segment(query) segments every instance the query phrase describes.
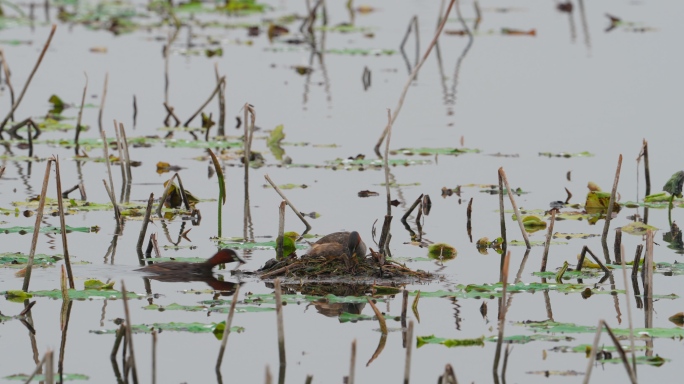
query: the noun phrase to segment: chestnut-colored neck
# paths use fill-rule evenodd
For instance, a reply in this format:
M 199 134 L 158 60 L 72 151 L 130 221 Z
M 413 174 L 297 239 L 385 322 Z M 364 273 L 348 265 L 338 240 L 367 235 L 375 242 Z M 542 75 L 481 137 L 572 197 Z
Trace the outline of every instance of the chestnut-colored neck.
M 236 261 L 231 252 L 224 249 L 219 251 L 214 255 L 203 263 L 212 267 L 212 268 L 220 264 L 224 263 L 228 263 Z

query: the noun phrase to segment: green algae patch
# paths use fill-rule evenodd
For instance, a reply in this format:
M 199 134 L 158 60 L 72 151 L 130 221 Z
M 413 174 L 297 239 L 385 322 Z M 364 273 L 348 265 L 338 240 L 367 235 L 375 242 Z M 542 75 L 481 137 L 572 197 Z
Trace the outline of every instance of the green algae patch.
M 579 325 L 571 323 L 563 323 L 551 321 L 543 321 L 539 322 L 529 321 L 524 322 L 515 322 L 514 325 L 523 326 L 534 332 L 547 333 L 560 333 L 564 334 L 581 333 L 596 333 L 596 327 Z M 669 338 L 684 339 L 684 329 L 680 328 L 635 328 L 633 331 L 635 339 L 664 338 Z M 629 338 L 630 331 L 626 328 L 612 328 L 613 333 L 621 340 L 625 340 Z
M 479 338 L 467 339 L 451 339 L 435 337 L 433 334 L 429 336 L 419 336 L 416 338 L 417 344 L 415 345 L 419 348 L 426 344 L 434 344 L 443 345 L 449 348 L 456 347 L 484 346 L 484 336 Z
M 339 323 L 356 322 L 361 321 L 376 320 L 376 317 L 363 314 L 354 314 L 346 312 L 342 312 L 338 317 Z M 397 317 L 386 314 L 382 316 L 387 320 L 399 320 L 399 318 Z

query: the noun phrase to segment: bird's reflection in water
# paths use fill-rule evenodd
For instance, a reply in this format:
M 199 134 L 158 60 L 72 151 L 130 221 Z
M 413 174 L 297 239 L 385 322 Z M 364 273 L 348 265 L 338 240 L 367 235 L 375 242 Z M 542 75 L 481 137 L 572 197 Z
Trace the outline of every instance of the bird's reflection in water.
M 231 296 L 234 294 L 236 287 L 242 284 L 234 282 L 220 280 L 212 276 L 207 277 L 195 276 L 161 275 L 151 275 L 144 278 L 167 283 L 188 282 L 192 282 L 201 281 L 207 284 L 221 296 Z

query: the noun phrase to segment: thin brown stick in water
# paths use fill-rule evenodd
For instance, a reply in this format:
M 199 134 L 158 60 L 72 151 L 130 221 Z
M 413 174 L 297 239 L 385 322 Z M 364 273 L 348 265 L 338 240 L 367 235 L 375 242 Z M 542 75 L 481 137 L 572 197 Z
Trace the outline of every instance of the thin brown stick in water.
M 10 102 L 13 106 L 15 102 L 15 97 L 13 87 L 10 80 L 11 74 L 6 58 L 4 55 L 4 51 L 0 48 L 0 60 L 2 61 L 3 71 L 5 75 L 5 81 L 9 89 L 10 93 Z M 10 119 L 14 120 L 13 112 L 10 116 Z
M 232 299 L 222 338 L 222 339 L 216 366 L 216 371 L 220 372 L 221 365 L 227 344 L 229 336 L 236 305 L 238 301 L 239 293 L 239 285 L 237 285 Z
M 60 221 L 61 236 L 63 245 L 64 259 L 69 282 L 69 286 L 71 289 L 75 289 L 73 274 L 71 267 L 70 258 L 68 250 L 65 217 L 62 194 L 61 187 L 61 181 L 59 161 L 58 157 L 53 157 L 51 160 L 55 162 L 56 179 L 56 183 L 58 206 Z
M 419 49 L 420 41 L 419 36 L 418 19 L 415 14 L 411 19 L 408 26 L 407 30 L 400 45 L 401 51 L 404 51 L 404 47 L 412 30 L 416 31 L 415 32 L 416 52 L 415 62 L 418 63 L 420 56 L 420 47 Z
M 499 327 L 498 332 L 497 343 L 493 369 L 495 377 L 498 371 L 498 368 L 503 340 L 505 320 L 508 307 L 507 305 L 503 305 L 499 313 L 498 326 Z M 502 285 L 503 289 L 502 294 L 501 303 L 505 303 L 506 298 L 508 275 L 509 262 L 510 256 L 510 251 L 507 251 L 504 260 L 502 271 Z
M 403 383 L 408 384 L 410 377 L 410 370 L 412 353 L 413 339 L 413 331 L 414 325 L 413 321 L 409 321 L 407 337 L 406 353 L 406 357 L 404 375 L 404 379 Z
M 265 371 L 265 384 L 271 384 L 272 382 L 272 375 L 271 375 L 269 366 L 267 364 Z
M 412 304 L 412 311 L 418 322 L 419 324 L 420 322 L 420 318 L 418 310 L 418 305 L 420 297 L 421 292 L 422 291 L 418 290 Z
M 119 127 L 122 144 L 122 148 L 120 148 L 120 153 L 123 153 L 125 160 L 126 164 L 126 168 L 127 184 L 131 184 L 132 180 L 131 163 L 130 156 L 127 139 L 123 123 L 119 123 Z
M 130 313 L 128 303 L 128 296 L 123 279 L 121 282 L 121 290 L 123 298 L 124 310 L 125 314 L 126 334 L 126 342 L 128 343 L 130 360 L 132 371 L 133 378 L 133 382 L 136 384 L 138 383 L 137 371 L 133 344 L 132 331 L 132 324 L 130 318 Z
M 650 195 L 651 184 L 650 181 L 650 169 L 649 165 L 648 148 L 648 143 L 644 138 L 643 143 L 643 147 L 644 169 L 645 175 L 646 189 L 645 194 Z
M 423 194 L 421 194 L 402 217 L 401 221 L 408 229 L 409 227 L 407 220 L 408 218 L 416 207 L 421 203 L 423 198 Z
M 186 210 L 190 210 L 189 202 L 187 198 L 187 195 L 183 187 L 182 182 L 178 173 L 174 173 L 174 175 L 168 180 L 164 191 L 161 197 L 159 204 L 157 208 L 156 213 L 159 217 L 162 217 L 162 209 L 165 202 L 168 197 L 170 190 L 173 185 L 173 179 L 178 180 L 180 193 L 183 202 Z
M 150 221 L 150 218 L 154 201 L 154 194 L 150 193 L 147 206 L 141 227 L 141 229 L 138 240 L 136 245 L 136 249 L 139 253 L 142 252 L 142 249 L 146 232 L 147 231 L 147 227 Z
M 381 312 L 377 307 L 373 301 L 368 297 L 366 297 L 367 301 L 373 310 L 380 326 L 381 333 L 385 335 L 389 332 L 388 331 L 385 318 Z
M 581 270 L 583 266 L 586 253 L 588 252 L 590 255 L 599 266 L 606 274 L 610 274 L 610 271 L 596 255 L 585 245 L 583 248 L 578 261 L 577 269 L 575 270 L 579 271 Z
M 400 111 L 407 93 L 413 81 L 435 45 L 449 17 L 444 17 L 427 49 L 422 58 L 414 68 L 408 78 L 398 102 L 397 106 L 394 108 L 394 112 L 392 118 L 392 124 L 393 126 Z M 384 130 L 375 147 L 375 151 L 379 156 L 379 149 L 388 132 Z M 453 7 L 455 0 L 451 0 L 448 6 L 445 14 L 448 15 Z
M 605 258 L 607 263 L 610 263 L 610 256 L 607 243 L 607 238 L 613 211 L 613 207 L 616 201 L 617 186 L 619 181 L 622 160 L 622 156 L 620 153 L 618 160 L 618 164 L 616 170 L 613 187 L 611 193 L 610 201 L 608 207 L 604 226 L 601 239 L 602 244 Z
M 219 80 L 211 95 L 190 118 L 184 123 L 183 127 L 188 127 L 191 122 L 209 103 L 219 91 L 221 87 L 225 82 L 225 76 L 224 76 L 219 79 Z
M 78 155 L 79 147 L 79 138 L 81 130 L 81 125 L 83 110 L 85 103 L 85 99 L 87 91 L 88 83 L 88 78 L 87 73 L 84 72 L 85 77 L 86 81 L 84 87 L 82 95 L 81 104 L 79 110 L 75 132 L 74 144 L 75 144 L 74 150 L 76 155 Z
M 614 246 L 615 262 L 617 263 L 622 263 L 621 244 L 622 232 L 621 228 L 616 228 L 616 232 Z
M 542 259 L 541 268 L 541 272 L 545 272 L 547 263 L 549 249 L 553 233 L 553 229 L 555 221 L 555 217 L 556 211 L 552 209 L 551 215 L 551 219 L 547 233 L 544 251 Z
M 407 311 L 408 307 L 408 299 L 409 293 L 407 290 L 403 290 L 402 297 L 402 303 L 401 318 L 400 316 L 402 327 L 405 327 Z
M 137 99 L 135 93 L 133 96 L 133 129 L 135 129 L 137 121 L 137 115 L 138 111 L 137 104 Z
M 153 329 L 152 334 L 152 384 L 156 384 L 156 376 L 157 378 L 156 371 L 157 361 L 156 357 L 157 345 L 157 331 Z
M 472 208 L 473 198 L 471 197 L 468 204 L 467 209 L 467 233 L 469 237 L 471 244 L 472 242 L 472 224 L 471 220 L 472 214 Z
M 283 252 L 284 234 L 285 212 L 286 201 L 281 201 L 279 208 L 279 220 L 278 235 L 276 243 L 276 260 L 282 260 L 284 257 Z
M 5 170 L 5 166 L 3 165 L 4 166 L 0 166 L 0 179 L 3 175 Z
M 653 240 L 653 231 L 648 229 L 646 236 L 646 251 L 642 268 L 642 277 L 644 289 L 644 294 L 645 298 L 652 298 L 653 288 L 653 247 L 654 243 Z
M 503 271 L 503 265 L 507 247 L 506 225 L 505 222 L 504 201 L 503 192 L 504 189 L 503 184 L 503 179 L 501 173 L 498 173 L 499 195 L 500 224 L 502 243 L 502 248 L 503 252 L 501 256 L 500 266 L 500 270 Z M 502 280 L 502 277 L 499 278 Z
M 116 330 L 115 337 L 115 342 L 112 349 L 110 356 L 111 361 L 115 361 L 116 359 L 116 355 L 118 351 L 121 344 L 121 342 L 125 334 L 125 328 L 124 324 L 121 324 L 119 328 Z
M 627 358 L 624 350 L 620 342 L 606 322 L 602 320 L 604 326 L 615 347 L 618 352 L 627 372 L 629 377 L 632 384 L 637 384 L 636 373 L 632 370 Z M 632 349 L 632 353 L 634 357 L 634 349 Z M 631 347 L 634 348 L 633 342 Z M 634 359 L 634 365 L 636 362 Z
M 352 342 L 351 352 L 350 371 L 349 376 L 347 382 L 347 384 L 354 384 L 355 373 L 356 351 L 356 340 L 355 338 Z
M 175 121 L 175 126 L 177 127 L 179 126 L 181 122 L 174 112 L 174 108 L 170 106 L 165 102 L 163 104 L 169 116 L 173 117 L 173 118 Z
M 297 216 L 304 224 L 306 227 L 306 231 L 303 233 L 307 233 L 312 228 L 300 212 L 301 211 L 297 210 L 276 184 L 271 180 L 267 173 L 264 177 L 275 190 L 293 211 Z
M 223 85 L 219 87 L 218 99 L 219 107 L 218 132 L 217 131 L 218 136 L 225 136 L 225 94 L 226 84 L 224 80 Z M 215 74 L 217 82 L 221 82 L 221 78 L 218 71 L 218 63 L 215 63 Z
M 275 285 L 275 294 L 277 323 L 278 339 L 279 358 L 281 367 L 286 365 L 285 341 L 284 338 L 283 309 L 281 293 L 281 283 L 279 278 L 276 278 L 274 285 Z
M 638 276 L 637 275 L 641 259 L 642 249 L 643 251 L 643 246 L 644 245 L 641 244 L 637 245 L 637 246 L 635 255 L 632 267 L 632 274 L 631 272 L 632 277 Z
M 32 79 L 41 63 L 44 56 L 50 44 L 56 30 L 57 25 L 53 24 L 50 33 L 46 42 L 40 54 L 36 63 L 16 101 L 12 105 L 7 115 L 4 119 L 0 124 L 0 138 L 4 128 L 6 124 L 13 115 L 17 108 L 21 102 Z
M 46 196 L 49 180 L 51 166 L 52 162 L 48 160 L 46 167 L 38 208 L 37 207 L 36 219 L 32 238 L 31 247 L 27 263 L 22 290 L 28 293 L 32 269 L 34 261 L 36 247 L 37 247 L 38 236 L 40 231 L 40 225 L 42 221 L 46 198 Z
M 383 160 L 384 169 L 386 192 L 386 200 L 387 216 L 391 216 L 391 196 L 390 192 L 389 171 L 389 158 L 388 160 L 389 152 L 389 148 L 391 137 L 392 131 L 392 127 L 391 125 L 392 121 L 391 114 L 391 110 L 387 108 L 387 112 L 388 122 L 386 127 L 387 133 L 387 139 L 385 143 L 384 162 Z M 381 243 L 383 240 L 381 237 Z M 382 248 L 380 251 L 382 252 Z
M 41 370 L 45 364 L 46 362 L 47 357 L 47 353 L 46 353 L 37 365 L 35 369 L 32 374 L 28 377 L 25 383 L 30 383 L 33 379 Z
M 104 132 L 103 123 L 102 125 L 103 112 L 105 104 L 108 85 L 108 71 L 105 75 L 105 78 L 103 90 L 101 101 L 98 114 L 98 126 L 101 133 Z
M 116 146 L 119 154 L 118 158 L 121 172 L 122 184 L 128 184 L 127 177 L 125 167 L 125 157 L 123 151 L 123 145 L 118 124 L 116 118 L 114 121 L 114 130 L 116 138 Z M 122 196 L 120 196 L 122 204 L 124 201 L 124 196 L 122 191 Z
M 630 300 L 630 289 L 629 284 L 627 279 L 627 275 L 626 266 L 624 258 L 621 258 L 621 264 L 622 270 L 625 289 L 626 304 L 628 319 L 629 331 L 630 349 L 632 353 L 632 369 L 636 378 L 637 367 L 636 369 L 636 359 L 634 339 L 634 335 L 632 317 L 631 307 Z
M 527 249 L 531 248 L 530 242 L 526 231 L 522 222 L 522 217 L 515 201 L 504 170 L 503 171 L 503 167 L 499 168 L 499 173 L 503 181 L 507 191 L 510 200 L 512 205 L 521 231 L 527 247 Z
M 566 204 L 568 204 L 572 196 L 571 192 L 567 189 L 569 188 L 565 188 L 566 194 L 567 192 L 567 197 L 565 203 Z

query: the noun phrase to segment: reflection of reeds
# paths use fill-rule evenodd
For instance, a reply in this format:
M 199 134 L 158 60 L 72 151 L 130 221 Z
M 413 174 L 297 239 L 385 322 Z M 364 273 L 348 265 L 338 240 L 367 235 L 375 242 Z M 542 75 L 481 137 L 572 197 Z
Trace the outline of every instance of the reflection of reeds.
M 78 155 L 79 147 L 79 138 L 81 130 L 81 124 L 83 111 L 88 84 L 88 75 L 84 72 L 85 77 L 86 81 L 83 90 L 82 97 L 76 124 L 75 129 L 74 147 L 75 155 Z
M 223 358 L 227 344 L 229 336 L 236 305 L 238 300 L 239 292 L 239 284 L 237 284 L 235 290 L 231 303 L 222 338 L 221 344 L 217 361 L 216 368 L 217 375 L 220 375 L 220 370 Z
M 98 115 L 98 126 L 101 133 L 104 132 L 103 123 L 102 125 L 103 112 L 105 104 L 108 85 L 108 73 L 106 73 L 104 83 L 102 95 Z
M 598 323 L 591 351 L 591 355 L 588 361 L 583 383 L 588 384 L 590 379 L 593 365 L 597 355 L 598 346 L 602 330 L 605 328 L 615 347 L 623 363 L 632 384 L 637 384 L 636 373 L 631 367 L 627 359 L 626 354 L 619 341 L 605 321 L 602 318 Z M 633 344 L 631 353 L 634 354 Z
M 412 355 L 412 351 L 413 341 L 412 343 L 414 325 L 413 321 L 410 321 L 408 326 L 407 337 L 408 341 L 406 345 L 406 355 L 404 375 L 404 384 L 409 384 L 410 374 L 411 361 Z
M 554 223 L 555 223 L 555 218 L 556 210 L 551 210 L 551 219 L 547 233 L 545 244 L 540 271 L 545 273 L 546 268 L 551 239 L 552 239 Z
M 138 239 L 136 246 L 136 249 L 138 253 L 139 258 L 142 258 L 142 248 L 147 229 L 148 223 L 150 222 L 150 218 L 154 201 L 154 194 L 150 192 L 150 197 L 149 197 L 143 221 Z
M 281 284 L 280 279 L 275 279 L 275 299 L 277 322 L 278 342 L 279 356 L 281 371 L 286 364 L 285 342 L 284 337 L 283 309 L 281 293 Z
M 503 170 L 502 166 L 498 171 L 501 178 L 505 186 L 515 214 L 522 234 L 528 250 L 531 248 L 530 242 L 526 231 L 522 222 L 522 217 L 516 203 L 511 189 L 508 182 L 505 171 Z M 502 213 L 503 216 L 503 210 Z
M 48 160 L 46 167 L 46 169 L 37 210 L 36 217 L 30 250 L 26 268 L 22 290 L 28 293 L 33 264 L 34 264 L 35 251 L 37 246 L 38 237 L 40 230 L 40 225 L 42 221 L 45 204 L 47 190 L 52 162 Z
M 60 223 L 61 235 L 63 247 L 64 259 L 69 282 L 69 286 L 72 290 L 75 288 L 73 275 L 71 267 L 70 259 L 67 242 L 67 237 L 65 219 L 65 214 L 64 210 L 61 183 L 60 169 L 58 157 L 54 157 L 49 160 L 55 162 L 56 182 L 56 188 Z
M 355 373 L 356 351 L 356 339 L 352 340 L 351 353 L 350 370 L 347 382 L 347 384 L 354 384 Z
M 129 355 L 128 359 L 124 359 L 125 364 L 124 369 L 124 378 L 128 378 L 129 370 L 132 374 L 133 382 L 137 384 L 138 383 L 137 370 L 135 358 L 133 341 L 132 334 L 132 324 L 130 318 L 130 313 L 128 303 L 127 291 L 124 283 L 122 279 L 121 284 L 121 291 L 123 296 L 123 300 L 125 316 L 125 332 L 126 342 L 128 346 L 128 351 Z

